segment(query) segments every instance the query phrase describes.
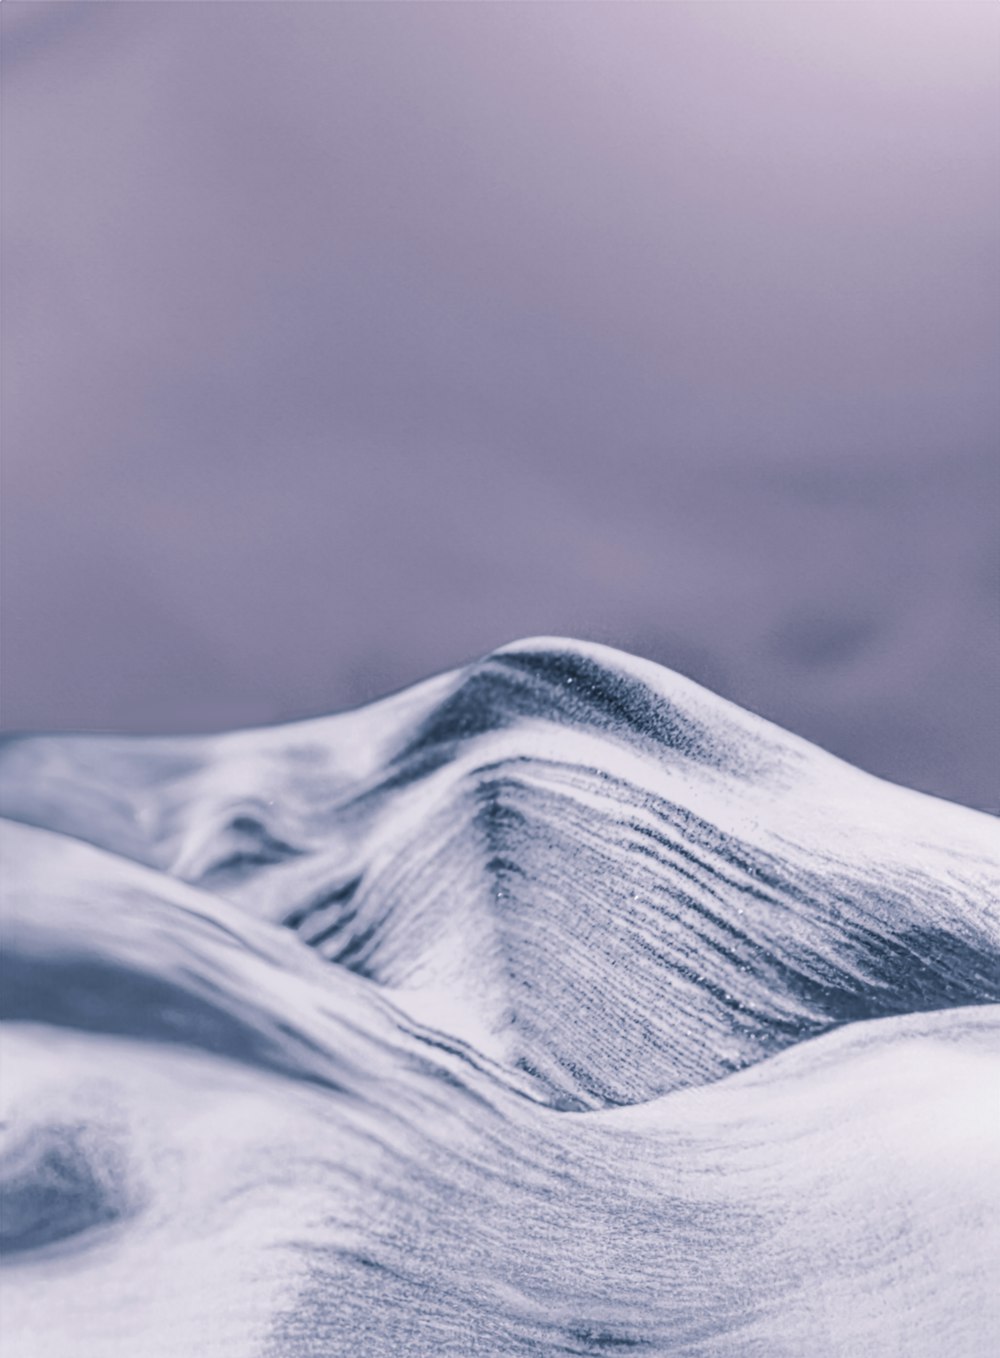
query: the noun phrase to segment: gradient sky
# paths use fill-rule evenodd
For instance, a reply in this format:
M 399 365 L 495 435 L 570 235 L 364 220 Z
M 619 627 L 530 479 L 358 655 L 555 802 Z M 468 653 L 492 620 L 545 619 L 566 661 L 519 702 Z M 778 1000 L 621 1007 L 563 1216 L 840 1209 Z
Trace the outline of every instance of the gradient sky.
M 3 720 L 9 728 L 204 729 L 296 717 L 363 701 L 519 636 L 555 632 L 606 641 L 660 660 L 877 773 L 977 805 L 1000 807 L 998 516 L 1000 512 L 1000 8 L 990 3 L 486 4 L 5 3 Z

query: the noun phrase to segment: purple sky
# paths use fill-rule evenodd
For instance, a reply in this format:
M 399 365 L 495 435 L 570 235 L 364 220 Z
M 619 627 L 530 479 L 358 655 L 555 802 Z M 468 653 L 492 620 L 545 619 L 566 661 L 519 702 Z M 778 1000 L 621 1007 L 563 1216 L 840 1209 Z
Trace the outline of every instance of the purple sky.
M 11 728 L 201 729 L 312 714 L 367 699 L 520 635 L 557 632 L 603 640 L 660 660 L 876 772 L 977 805 L 1000 806 L 998 562 L 1000 310 L 1000 8 L 992 4 L 571 4 L 5 3 L 4 723 Z

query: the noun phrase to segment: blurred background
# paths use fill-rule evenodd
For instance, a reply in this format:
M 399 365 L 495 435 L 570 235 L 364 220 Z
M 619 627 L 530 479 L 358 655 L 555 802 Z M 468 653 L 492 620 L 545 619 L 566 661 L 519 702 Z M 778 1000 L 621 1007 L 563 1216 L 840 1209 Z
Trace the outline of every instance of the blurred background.
M 605 641 L 664 663 L 876 773 L 980 807 L 1000 805 L 1000 408 L 1000 7 L 986 3 L 52 3 L 5 0 L 3 718 L 8 729 L 202 730 L 292 718 L 360 703 L 520 636 L 551 632 Z

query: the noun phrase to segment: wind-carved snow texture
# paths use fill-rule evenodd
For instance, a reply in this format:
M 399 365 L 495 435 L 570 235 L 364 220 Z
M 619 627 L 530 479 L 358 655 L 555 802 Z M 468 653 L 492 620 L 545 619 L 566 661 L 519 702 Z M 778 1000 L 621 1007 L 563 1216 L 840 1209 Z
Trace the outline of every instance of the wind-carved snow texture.
M 39 737 L 9 739 L 0 758 L 4 813 L 3 1358 L 612 1354 L 981 1358 L 999 1343 L 1000 1067 L 998 839 L 992 818 L 877 781 L 663 669 L 594 645 L 527 641 L 358 712 L 271 729 L 201 738 Z

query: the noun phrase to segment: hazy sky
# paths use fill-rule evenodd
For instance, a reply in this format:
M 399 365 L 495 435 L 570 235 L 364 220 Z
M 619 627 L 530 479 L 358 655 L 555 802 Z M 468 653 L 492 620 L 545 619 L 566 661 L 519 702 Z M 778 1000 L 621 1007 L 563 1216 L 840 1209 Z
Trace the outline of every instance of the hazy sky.
M 1000 512 L 1000 7 L 990 3 L 32 3 L 4 0 L 4 719 L 9 728 L 201 729 L 285 718 L 359 702 L 521 635 L 557 632 L 608 641 L 664 662 L 878 773 L 978 805 L 1000 806 L 998 519 Z

